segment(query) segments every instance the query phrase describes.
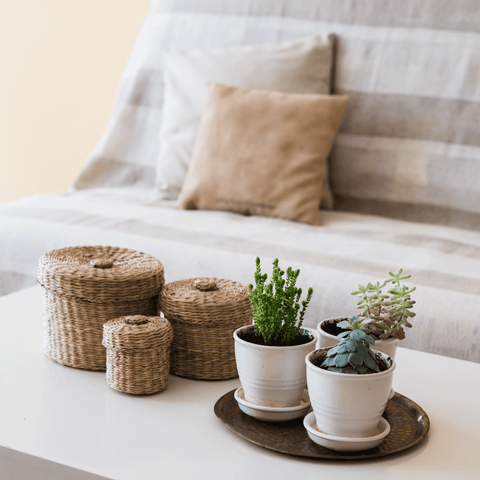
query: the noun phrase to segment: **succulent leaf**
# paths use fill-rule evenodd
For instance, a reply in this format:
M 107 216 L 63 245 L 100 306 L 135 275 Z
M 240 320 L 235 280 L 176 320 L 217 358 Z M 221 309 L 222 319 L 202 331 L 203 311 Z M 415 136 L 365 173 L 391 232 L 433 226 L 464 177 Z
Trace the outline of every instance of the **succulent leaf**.
M 376 372 L 379 372 L 379 368 L 375 361 L 371 356 L 368 356 L 363 359 L 365 366 L 366 366 L 370 369 Z
M 362 365 L 364 359 L 358 354 L 354 352 L 352 353 L 350 353 L 348 357 L 348 363 L 352 366 L 354 367 Z
M 357 348 L 357 343 L 354 339 L 350 338 L 345 342 L 345 351 L 352 352 L 354 352 Z
M 363 345 L 358 345 L 356 350 L 357 354 L 358 354 L 363 358 L 365 358 L 368 354 L 368 349 Z
M 351 329 L 351 324 L 348 320 L 344 320 L 338 323 L 337 322 L 337 326 L 342 329 Z
M 330 357 L 338 353 L 338 349 L 340 344 L 339 344 L 334 347 L 331 348 L 327 353 L 327 357 Z
M 359 341 L 364 339 L 368 336 L 362 331 L 360 330 L 355 330 L 350 334 L 350 338 L 354 340 Z
M 335 357 L 335 366 L 338 367 L 345 367 L 348 363 L 348 358 L 349 354 L 340 354 Z
M 335 358 L 329 357 L 322 363 L 322 366 L 330 367 L 331 366 L 335 366 Z

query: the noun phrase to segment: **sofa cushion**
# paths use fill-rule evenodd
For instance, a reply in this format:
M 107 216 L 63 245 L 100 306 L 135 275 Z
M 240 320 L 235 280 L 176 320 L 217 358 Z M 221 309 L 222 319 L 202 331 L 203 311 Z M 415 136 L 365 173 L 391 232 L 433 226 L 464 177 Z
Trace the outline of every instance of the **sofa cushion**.
M 412 276 L 407 285 L 416 286 L 413 328 L 408 330 L 400 346 L 480 362 L 480 345 L 478 341 L 480 301 L 480 233 L 436 225 L 427 225 L 372 216 L 323 210 L 321 227 L 269 217 L 245 216 L 225 211 L 182 210 L 175 207 L 175 201 L 151 202 L 149 192 L 110 188 L 61 194 L 50 194 L 26 198 L 0 206 L 0 250 L 0 292 L 5 293 L 36 284 L 38 260 L 45 252 L 68 245 L 116 245 L 148 253 L 163 262 L 167 282 L 202 276 L 236 280 L 248 284 L 254 281 L 255 257 L 259 255 L 265 268 L 278 257 L 281 264 L 301 269 L 301 286 L 313 286 L 314 292 L 311 303 L 306 312 L 304 326 L 315 328 L 321 319 L 350 315 L 356 311 L 357 297 L 349 294 L 359 285 L 383 280 L 386 272 L 401 267 Z
M 160 153 L 156 171 L 156 185 L 161 199 L 176 199 L 180 193 L 192 155 L 196 136 L 205 104 L 207 82 L 212 82 L 264 90 L 269 90 L 293 93 L 306 93 L 329 94 L 332 63 L 333 36 L 315 36 L 296 41 L 276 44 L 266 44 L 214 49 L 168 52 L 164 55 L 165 73 L 165 89 L 162 120 L 160 135 Z M 323 208 L 333 208 L 333 198 L 327 177 L 323 189 Z
M 178 200 L 179 207 L 187 209 L 207 209 L 235 211 L 239 213 L 272 216 L 296 220 L 315 225 L 321 224 L 319 208 L 326 174 L 326 160 L 348 102 L 348 97 L 310 94 L 292 94 L 227 86 L 210 82 L 207 88 L 207 99 L 196 141 L 192 161 Z
M 478 183 L 472 180 L 478 177 L 480 100 L 478 74 L 480 67 L 480 29 L 474 0 L 465 0 L 460 6 L 455 2 L 442 2 L 442 8 L 435 7 L 434 2 L 409 0 L 403 9 L 394 9 L 393 3 L 368 0 L 359 9 L 349 0 L 330 2 L 306 0 L 266 0 L 251 2 L 153 0 L 122 78 L 111 120 L 103 137 L 74 184 L 75 189 L 122 186 L 153 189 L 156 163 L 159 155 L 163 100 L 163 53 L 168 50 L 187 50 L 283 42 L 328 32 L 334 33 L 338 38 L 335 67 L 334 92 L 350 96 L 350 105 L 332 150 L 331 161 L 333 184 L 336 195 L 341 196 L 340 207 L 385 215 L 395 212 L 402 218 L 443 223 L 465 212 L 478 215 L 479 195 Z

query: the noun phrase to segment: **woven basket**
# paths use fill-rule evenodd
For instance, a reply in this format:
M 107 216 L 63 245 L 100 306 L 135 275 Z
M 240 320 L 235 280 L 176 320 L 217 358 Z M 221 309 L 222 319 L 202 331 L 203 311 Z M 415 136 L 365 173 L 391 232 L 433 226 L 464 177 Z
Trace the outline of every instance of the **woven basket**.
M 174 331 L 174 337 L 171 348 L 170 373 L 189 378 L 214 380 L 232 378 L 238 376 L 235 360 L 233 332 L 238 328 L 252 323 L 252 315 L 247 286 L 238 282 L 213 278 L 200 278 L 179 281 L 166 284 L 160 295 L 159 301 L 160 309 L 171 323 Z
M 173 330 L 169 322 L 165 318 L 136 315 L 111 320 L 103 325 L 103 343 L 107 353 L 107 382 L 113 388 L 119 391 L 134 394 L 149 394 L 158 392 L 165 389 L 168 383 L 170 360 L 170 346 L 173 336 Z
M 158 314 L 156 302 L 164 281 L 163 266 L 159 261 L 147 254 L 117 247 L 96 246 L 70 247 L 49 252 L 40 259 L 38 269 L 38 282 L 44 289 L 44 308 L 43 321 L 44 325 L 43 350 L 50 358 L 63 365 L 92 370 L 106 370 L 106 352 L 102 345 L 103 331 L 103 324 L 109 320 L 122 316 L 139 314 L 149 316 Z

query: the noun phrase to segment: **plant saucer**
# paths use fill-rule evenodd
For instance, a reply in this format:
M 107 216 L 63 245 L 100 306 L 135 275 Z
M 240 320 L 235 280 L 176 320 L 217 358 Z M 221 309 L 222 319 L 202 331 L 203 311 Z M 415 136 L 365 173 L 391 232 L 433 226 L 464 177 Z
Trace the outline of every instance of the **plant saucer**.
M 304 425 L 311 440 L 317 444 L 335 451 L 346 452 L 351 452 L 367 450 L 378 446 L 390 432 L 390 424 L 382 417 L 377 427 L 377 434 L 373 436 L 356 438 L 335 436 L 326 434 L 317 430 L 314 412 L 312 412 L 304 418 Z
M 307 389 L 305 389 L 301 397 L 298 405 L 290 407 L 271 407 L 256 405 L 245 400 L 243 387 L 239 387 L 234 393 L 234 397 L 237 402 L 240 409 L 246 414 L 259 420 L 267 422 L 284 422 L 299 418 L 305 415 L 310 407 L 310 401 Z

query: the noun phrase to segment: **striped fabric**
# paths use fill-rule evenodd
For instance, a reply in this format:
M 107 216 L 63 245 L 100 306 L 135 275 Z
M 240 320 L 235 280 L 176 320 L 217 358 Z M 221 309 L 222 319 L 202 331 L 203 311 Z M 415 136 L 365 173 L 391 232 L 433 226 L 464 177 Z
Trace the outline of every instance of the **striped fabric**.
M 339 209 L 385 215 L 425 222 L 460 225 L 465 228 L 480 229 L 480 6 L 477 0 L 408 0 L 401 2 L 370 0 L 253 0 L 243 2 L 216 0 L 154 0 L 124 73 L 112 119 L 106 133 L 73 186 L 77 189 L 110 186 L 149 187 L 153 185 L 155 164 L 158 160 L 163 88 L 163 51 L 182 50 L 286 41 L 317 34 L 336 33 L 338 40 L 334 92 L 350 95 L 350 104 L 332 153 L 331 167 L 334 192 L 339 198 Z M 460 221 L 453 212 L 460 212 Z
M 360 283 L 382 280 L 387 271 L 401 267 L 413 275 L 411 284 L 417 286 L 414 328 L 408 331 L 403 346 L 480 362 L 480 133 L 480 6 L 477 0 L 317 0 L 154 0 L 125 70 L 109 127 L 69 193 L 38 196 L 0 206 L 0 295 L 35 284 L 37 260 L 48 250 L 71 245 L 112 245 L 141 250 L 158 258 L 165 266 L 166 282 L 199 276 L 214 276 L 251 283 L 257 254 L 265 267 L 278 256 L 282 266 L 301 268 L 301 285 L 314 287 L 315 293 L 305 321 L 309 327 L 328 317 L 354 314 L 356 299 L 348 294 Z M 350 96 L 350 104 L 332 151 L 332 176 L 339 211 L 322 212 L 324 226 L 318 227 L 272 218 L 242 216 L 226 212 L 177 210 L 172 203 L 152 201 L 162 115 L 164 51 L 279 42 L 333 32 L 338 38 L 334 91 Z
M 322 213 L 324 225 L 319 227 L 273 218 L 253 216 L 248 217 L 226 212 L 178 210 L 170 203 L 152 203 L 148 191 L 137 195 L 124 189 L 106 189 L 62 194 L 43 195 L 0 206 L 0 250 L 0 290 L 4 293 L 34 284 L 38 259 L 48 250 L 71 245 L 112 245 L 139 250 L 152 255 L 164 263 L 166 282 L 201 276 L 211 276 L 252 283 L 256 256 L 260 256 L 265 272 L 275 257 L 280 258 L 280 266 L 301 268 L 300 286 L 314 288 L 315 292 L 306 317 L 306 326 L 314 326 L 324 318 L 353 314 L 356 310 L 356 298 L 350 295 L 359 283 L 382 280 L 387 271 L 401 267 L 413 275 L 410 284 L 417 286 L 414 325 L 401 345 L 429 352 L 480 362 L 480 316 L 480 233 L 448 227 L 429 225 L 350 213 L 326 211 Z

